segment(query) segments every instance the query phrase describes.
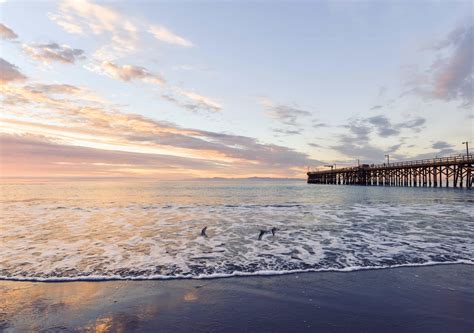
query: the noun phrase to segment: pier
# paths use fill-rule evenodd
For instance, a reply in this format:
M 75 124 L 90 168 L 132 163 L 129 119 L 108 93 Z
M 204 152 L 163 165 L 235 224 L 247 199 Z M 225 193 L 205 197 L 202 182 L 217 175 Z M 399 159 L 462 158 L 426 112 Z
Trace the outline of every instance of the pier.
M 376 186 L 422 187 L 454 187 L 472 189 L 474 181 L 472 171 L 474 159 L 472 154 L 421 160 L 376 164 L 363 164 L 355 167 L 333 168 L 330 170 L 308 171 L 307 175 L 309 184 L 326 184 L 349 185 Z

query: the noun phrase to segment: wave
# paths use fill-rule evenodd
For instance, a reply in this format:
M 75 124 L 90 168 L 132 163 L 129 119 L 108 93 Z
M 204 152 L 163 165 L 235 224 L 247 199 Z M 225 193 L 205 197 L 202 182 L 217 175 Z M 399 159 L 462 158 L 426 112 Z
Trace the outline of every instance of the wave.
M 433 262 L 400 264 L 384 266 L 357 266 L 341 268 L 326 268 L 300 269 L 281 271 L 264 270 L 252 272 L 245 272 L 237 271 L 230 273 L 219 273 L 193 276 L 191 275 L 172 275 L 128 276 L 115 275 L 111 276 L 96 275 L 69 277 L 50 277 L 44 278 L 40 277 L 8 276 L 0 276 L 0 280 L 13 281 L 46 282 L 66 282 L 89 281 L 106 281 L 129 280 L 141 281 L 150 280 L 178 280 L 182 279 L 193 280 L 214 279 L 238 277 L 276 276 L 303 273 L 341 272 L 342 273 L 371 270 L 391 269 L 409 267 L 419 267 L 443 265 L 453 265 L 457 264 L 474 265 L 474 261 L 468 260 L 457 260 L 448 262 Z
M 296 204 L 292 201 L 285 204 L 227 205 L 159 205 L 144 203 L 78 205 L 78 202 L 54 202 L 31 205 L 17 203 L 5 206 L 0 224 L 0 280 L 48 281 L 177 279 L 182 278 L 192 279 L 287 274 L 303 272 L 346 271 L 455 263 L 473 264 L 474 242 L 474 208 L 461 204 L 381 204 L 356 202 L 342 206 L 330 204 Z M 207 237 L 200 236 L 203 226 L 208 226 Z M 258 240 L 259 230 L 267 230 L 262 240 Z M 271 232 L 272 228 L 278 228 L 274 236 Z

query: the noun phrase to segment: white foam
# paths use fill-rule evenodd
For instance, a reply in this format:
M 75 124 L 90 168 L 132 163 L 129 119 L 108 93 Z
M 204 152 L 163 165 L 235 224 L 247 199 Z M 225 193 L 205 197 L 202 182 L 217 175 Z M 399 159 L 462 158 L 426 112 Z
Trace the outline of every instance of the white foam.
M 155 205 L 138 203 L 122 205 L 111 203 L 99 205 L 91 204 L 78 207 L 75 202 L 57 204 L 37 202 L 33 205 L 20 201 L 2 203 L 2 218 L 0 222 L 0 278 L 42 281 L 59 281 L 101 279 L 213 278 L 218 277 L 275 274 L 314 271 L 341 271 L 450 263 L 472 264 L 474 249 L 474 236 L 473 209 L 460 204 L 347 204 L 343 206 L 328 204 L 272 205 Z M 267 233 L 261 241 L 256 240 L 260 229 L 270 230 L 273 226 L 278 228 L 276 236 Z M 200 237 L 200 229 L 208 225 L 208 238 Z
M 206 275 L 191 276 L 187 275 L 155 275 L 133 276 L 102 276 L 98 275 L 69 277 L 54 277 L 48 278 L 26 277 L 18 276 L 14 277 L 0 276 L 0 280 L 19 281 L 44 282 L 64 282 L 87 281 L 103 281 L 126 280 L 172 280 L 189 279 L 194 280 L 213 279 L 237 277 L 264 276 L 274 276 L 304 273 L 311 273 L 338 272 L 345 273 L 370 270 L 374 270 L 391 269 L 409 267 L 421 267 L 443 265 L 453 265 L 457 264 L 474 265 L 474 261 L 462 260 L 457 260 L 450 262 L 430 262 L 415 264 L 402 264 L 386 266 L 367 266 L 347 267 L 338 269 L 336 268 L 305 269 L 282 271 L 277 271 L 265 270 L 253 272 L 245 272 L 235 271 L 231 273 L 218 273 Z

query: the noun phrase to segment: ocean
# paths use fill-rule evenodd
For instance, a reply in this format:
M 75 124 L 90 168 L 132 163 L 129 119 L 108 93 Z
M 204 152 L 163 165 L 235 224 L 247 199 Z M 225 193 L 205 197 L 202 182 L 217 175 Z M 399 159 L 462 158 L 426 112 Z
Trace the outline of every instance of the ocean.
M 474 264 L 474 191 L 458 189 L 310 185 L 301 180 L 218 180 L 214 181 L 106 182 L 66 182 L 27 184 L 0 184 L 1 213 L 0 222 L 0 279 L 44 281 L 134 279 L 210 278 L 245 275 L 273 275 L 306 271 L 346 271 L 455 263 Z M 261 230 L 265 231 L 262 240 L 257 240 Z M 207 226 L 205 238 L 200 231 Z M 271 228 L 277 228 L 273 236 Z

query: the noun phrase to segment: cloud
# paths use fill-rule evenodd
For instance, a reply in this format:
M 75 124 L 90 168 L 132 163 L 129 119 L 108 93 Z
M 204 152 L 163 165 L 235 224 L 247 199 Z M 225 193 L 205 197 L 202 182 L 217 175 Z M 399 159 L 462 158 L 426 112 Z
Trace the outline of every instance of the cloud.
M 91 1 L 85 0 L 66 0 L 60 2 L 58 14 L 50 13 L 48 17 L 68 32 L 81 34 L 87 31 L 97 35 L 107 32 L 115 33 L 123 31 L 136 32 L 137 28 L 128 18 L 116 11 L 108 7 L 102 5 L 96 4 Z
M 297 130 L 293 130 L 277 129 L 273 129 L 273 132 L 285 135 L 298 135 L 302 134 L 301 131 Z
M 466 153 L 461 149 L 453 149 L 456 147 L 444 141 L 436 141 L 428 148 L 426 150 L 430 152 L 424 153 L 422 153 L 415 156 L 411 157 L 411 159 L 416 160 L 427 159 L 431 159 L 434 157 L 444 157 L 449 156 L 453 154 Z M 434 151 L 429 151 L 429 149 L 430 148 L 434 150 Z
M 433 143 L 431 147 L 431 148 L 436 149 L 452 149 L 453 147 L 452 145 L 447 143 L 448 142 L 442 141 L 438 141 L 434 143 Z
M 124 81 L 126 82 L 138 80 L 148 83 L 161 85 L 165 84 L 165 80 L 158 74 L 153 73 L 144 67 L 125 64 L 126 65 L 120 65 L 110 61 L 104 61 L 98 65 L 90 65 L 86 67 L 91 70 L 99 73 L 104 74 L 114 79 Z
M 125 62 L 121 59 L 143 51 L 143 45 L 150 45 L 149 40 L 150 36 L 162 42 L 188 48 L 194 46 L 191 41 L 177 34 L 168 28 L 162 25 L 151 24 L 142 18 L 126 15 L 108 5 L 87 0 L 64 0 L 59 2 L 58 9 L 56 13 L 49 13 L 49 18 L 68 32 L 85 35 L 89 34 L 100 36 L 108 42 L 98 48 L 90 57 L 91 61 L 83 67 L 87 69 L 114 79 L 127 82 L 138 81 L 154 84 L 162 85 L 165 92 L 162 97 L 175 104 L 190 111 L 209 111 L 216 112 L 222 109 L 221 104 L 214 99 L 192 91 L 186 91 L 167 85 L 165 78 L 159 74 L 136 64 Z M 151 55 L 147 54 L 134 57 L 148 57 Z
M 34 93 L 53 94 L 77 94 L 82 91 L 81 89 L 75 86 L 66 84 L 36 84 L 32 85 L 29 85 L 24 88 Z
M 166 92 L 161 95 L 162 98 L 187 110 L 195 112 L 205 111 L 206 112 L 218 112 L 222 110 L 222 105 L 214 99 L 197 93 L 192 91 L 188 91 L 180 88 L 167 85 L 166 80 L 160 75 L 152 72 L 144 67 L 125 64 L 124 66 L 111 61 L 103 61 L 98 64 L 91 63 L 85 66 L 88 69 L 94 72 L 105 75 L 113 79 L 129 82 L 138 80 L 144 82 L 163 86 Z
M 374 125 L 376 129 L 379 136 L 384 137 L 394 136 L 400 134 L 402 129 L 412 129 L 419 132 L 421 126 L 425 125 L 426 119 L 419 117 L 402 122 L 393 124 L 391 122 L 386 116 L 382 115 L 367 118 L 367 120 L 370 124 Z
M 223 167 L 219 174 L 240 175 L 296 176 L 308 165 L 314 165 L 320 162 L 311 159 L 305 154 L 283 146 L 263 143 L 254 138 L 237 135 L 183 128 L 174 124 L 150 119 L 140 115 L 123 113 L 113 107 L 108 108 L 90 104 L 89 100 L 83 100 L 83 93 L 62 94 L 56 97 L 59 92 L 75 90 L 57 86 L 39 86 L 34 88 L 30 86 L 13 86 L 3 92 L 6 98 L 22 98 L 22 103 L 28 103 L 35 106 L 30 108 L 23 104 L 8 108 L 2 121 L 2 127 L 17 133 L 39 133 L 50 136 L 56 141 L 73 146 L 162 155 L 166 155 L 186 158 L 211 160 L 215 164 Z
M 65 45 L 60 45 L 56 43 L 51 43 L 47 44 L 23 44 L 23 51 L 29 56 L 34 59 L 45 63 L 58 62 L 66 64 L 74 64 L 78 60 L 85 59 L 84 51 L 80 49 L 74 49 L 69 46 Z
M 109 60 L 116 60 L 122 56 L 130 54 L 136 51 L 140 44 L 142 34 L 148 33 L 158 40 L 171 44 L 187 47 L 193 46 L 192 42 L 174 33 L 166 27 L 149 24 L 141 18 L 129 17 L 110 7 L 87 0 L 66 0 L 59 3 L 58 13 L 49 13 L 49 18 L 63 28 L 66 32 L 77 34 L 85 34 L 90 33 L 96 35 L 105 35 L 110 42 L 104 45 L 94 53 L 94 58 L 102 61 Z
M 0 38 L 7 40 L 13 40 L 18 38 L 18 35 L 12 30 L 6 26 L 4 24 L 0 23 Z
M 352 136 L 351 140 L 353 140 L 357 142 L 365 142 L 369 140 L 369 135 L 371 132 L 371 128 L 365 124 L 362 120 L 354 120 L 356 121 L 351 121 L 349 124 L 344 126 L 344 127 L 348 129 Z M 348 138 L 348 136 L 343 136 L 343 138 Z
M 435 51 L 435 59 L 424 75 L 416 71 L 412 72 L 407 80 L 406 85 L 411 88 L 409 92 L 418 94 L 425 98 L 429 99 L 449 101 L 460 101 L 462 107 L 470 107 L 473 101 L 474 51 L 474 27 L 470 25 L 458 27 L 446 36 L 446 38 L 436 43 L 431 47 L 425 50 Z
M 267 111 L 270 116 L 285 125 L 293 127 L 299 127 L 299 118 L 311 116 L 312 114 L 311 112 L 296 108 L 291 106 L 280 104 L 275 104 L 267 98 L 260 98 L 259 101 L 260 105 L 264 107 Z
M 197 158 L 183 157 L 161 154 L 139 153 L 75 146 L 57 142 L 52 137 L 29 134 L 18 135 L 2 133 L 0 137 L 0 149 L 4 156 L 0 170 L 3 177 L 26 177 L 30 176 L 51 177 L 76 177 L 80 176 L 95 177 L 136 177 L 183 178 L 220 176 L 235 177 L 242 177 L 256 175 L 265 176 L 280 176 L 291 175 L 296 176 L 304 174 L 304 168 L 294 170 L 280 167 L 289 163 L 286 159 L 295 156 L 286 156 L 277 160 L 280 164 L 272 165 L 270 164 L 263 165 L 248 163 L 228 164 L 205 157 Z M 278 149 L 274 154 L 279 153 L 278 146 L 269 145 L 267 151 L 273 155 L 272 149 Z M 308 159 L 304 162 L 313 162 Z M 235 140 L 240 141 L 237 136 Z
M 466 32 L 466 27 L 464 26 L 461 26 L 457 27 L 448 34 L 445 39 L 436 42 L 430 47 L 424 48 L 424 50 L 442 50 L 451 46 L 454 44 L 458 44 L 462 42 L 465 36 L 464 36 Z
M 344 144 L 340 144 L 332 146 L 333 149 L 344 155 L 353 159 L 359 159 L 365 162 L 371 162 L 378 161 L 382 160 L 386 150 L 376 147 L 370 144 L 358 145 L 352 142 L 347 142 Z
M 445 64 L 436 69 L 434 74 L 435 76 L 434 93 L 436 97 L 447 100 L 457 99 L 461 99 L 465 105 L 471 105 L 473 96 L 473 60 L 474 56 L 473 29 L 471 26 L 465 33 L 464 37 L 458 45 L 457 44 L 453 55 Z
M 415 131 L 420 131 L 420 128 L 425 124 L 426 119 L 419 117 L 396 123 L 392 123 L 384 114 L 372 117 L 366 118 L 353 119 L 347 124 L 343 126 L 349 132 L 338 136 L 338 144 L 331 145 L 331 148 L 347 157 L 360 159 L 369 162 L 380 161 L 387 152 L 394 153 L 403 145 L 400 143 L 382 148 L 374 145 L 375 140 L 372 139 L 374 131 L 380 137 L 384 138 L 391 137 L 398 137 L 404 129 Z M 404 138 L 399 138 L 402 142 Z
M 209 112 L 220 112 L 222 109 L 222 105 L 218 102 L 211 98 L 198 94 L 194 92 L 184 90 L 180 88 L 175 87 L 168 92 L 161 95 L 162 98 L 185 109 L 189 111 L 196 112 L 202 112 L 200 111 Z
M 182 46 L 187 47 L 192 47 L 193 43 L 186 39 L 175 34 L 166 28 L 162 26 L 157 26 L 154 25 L 150 26 L 149 31 L 155 38 L 161 41 L 168 43 Z
M 68 140 L 76 135 L 85 136 L 94 135 L 94 142 L 106 140 L 109 144 L 120 144 L 129 149 L 133 146 L 152 149 L 162 147 L 162 153 L 148 153 L 148 156 L 155 155 L 163 156 L 164 153 L 171 158 L 186 158 L 191 161 L 200 160 L 212 161 L 213 168 L 208 166 L 207 170 L 211 173 L 218 167 L 222 173 L 229 175 L 262 175 L 266 174 L 295 175 L 300 171 L 305 165 L 314 165 L 320 162 L 309 159 L 306 154 L 297 152 L 289 148 L 271 144 L 263 144 L 252 138 L 219 133 L 184 129 L 168 124 L 163 124 L 132 115 L 107 116 L 99 111 L 97 115 L 85 110 L 77 119 L 71 119 L 66 127 L 60 126 L 35 124 L 3 119 L 4 127 L 11 128 L 14 124 L 17 129 L 25 127 L 30 131 L 34 128 L 61 141 Z M 65 158 L 74 154 L 65 150 L 59 152 L 57 161 L 61 161 L 60 157 Z M 66 137 L 57 136 L 61 131 L 65 131 Z M 125 160 L 119 160 L 120 163 L 135 164 Z M 190 162 L 188 166 L 193 166 L 194 162 Z M 127 151 L 131 153 L 137 153 L 137 151 Z M 94 161 L 104 163 L 111 163 L 103 161 Z M 110 150 L 121 151 L 115 148 Z M 34 150 L 36 155 L 39 150 Z M 84 146 L 84 142 L 79 146 Z M 103 153 L 98 153 L 101 157 Z M 111 121 L 115 118 L 116 122 Z
M 398 135 L 400 132 L 399 128 L 394 127 L 391 123 L 386 116 L 381 115 L 368 118 L 369 123 L 376 126 L 378 133 L 381 137 L 386 137 L 394 135 Z
M 329 125 L 325 123 L 321 122 L 317 121 L 319 120 L 313 119 L 312 123 L 312 127 L 316 129 L 327 127 L 329 127 Z
M 352 119 L 349 124 L 342 126 L 348 130 L 347 134 L 339 135 L 337 144 L 331 146 L 331 148 L 347 157 L 354 159 L 358 159 L 370 161 L 380 159 L 380 157 L 384 155 L 384 151 L 381 149 L 372 145 L 370 141 L 370 135 L 372 131 L 372 126 L 367 125 L 365 119 Z
M 66 84 L 51 84 L 31 83 L 27 85 L 10 85 L 2 86 L 1 93 L 3 98 L 1 103 L 10 107 L 8 110 L 11 112 L 23 112 L 24 114 L 33 116 L 37 113 L 41 114 L 44 109 L 52 109 L 54 111 L 49 114 L 59 113 L 61 110 L 70 108 L 77 104 L 90 107 L 99 105 L 104 107 L 112 104 L 108 101 L 103 99 L 94 92 L 82 87 L 78 87 Z M 21 107 L 27 104 L 36 106 L 40 106 L 40 109 L 33 107 L 26 109 L 11 108 L 16 106 Z M 68 99 L 72 97 L 76 98 L 76 101 Z
M 383 108 L 383 106 L 381 105 L 376 105 L 372 107 L 371 106 L 370 110 L 375 110 Z
M 218 112 L 222 110 L 222 106 L 219 102 L 212 98 L 192 91 L 188 91 L 180 88 L 167 85 L 166 81 L 161 75 L 151 72 L 145 67 L 130 65 L 120 65 L 111 61 L 103 61 L 99 64 L 89 64 L 84 67 L 94 72 L 105 75 L 113 79 L 129 82 L 137 80 L 153 84 L 162 85 L 166 92 L 161 95 L 162 98 L 187 110 L 195 112 L 205 111 L 208 112 Z
M 181 95 L 186 97 L 192 101 L 194 102 L 189 105 L 191 105 L 191 109 L 197 108 L 201 108 L 206 109 L 217 112 L 217 111 L 221 111 L 222 107 L 219 103 L 211 98 L 201 95 L 198 94 L 194 92 L 182 90 L 179 91 Z
M 187 158 L 158 154 L 136 153 L 74 146 L 57 143 L 46 137 L 34 135 L 12 135 L 0 133 L 0 145 L 2 153 L 2 161 L 1 172 L 3 176 L 47 176 L 52 177 L 64 176 L 112 177 L 135 176 L 159 176 L 165 173 L 170 177 L 189 178 L 198 173 L 207 170 L 219 170 L 225 168 L 211 160 Z
M 26 79 L 26 75 L 25 77 L 18 69 L 18 67 L 10 63 L 2 58 L 0 58 L 0 83 L 3 84 L 11 82 L 20 81 L 22 81 Z
M 426 123 L 426 119 L 421 117 L 419 117 L 397 124 L 396 126 L 399 128 L 403 128 L 414 129 L 417 131 L 419 131 L 421 126 L 422 126 Z

